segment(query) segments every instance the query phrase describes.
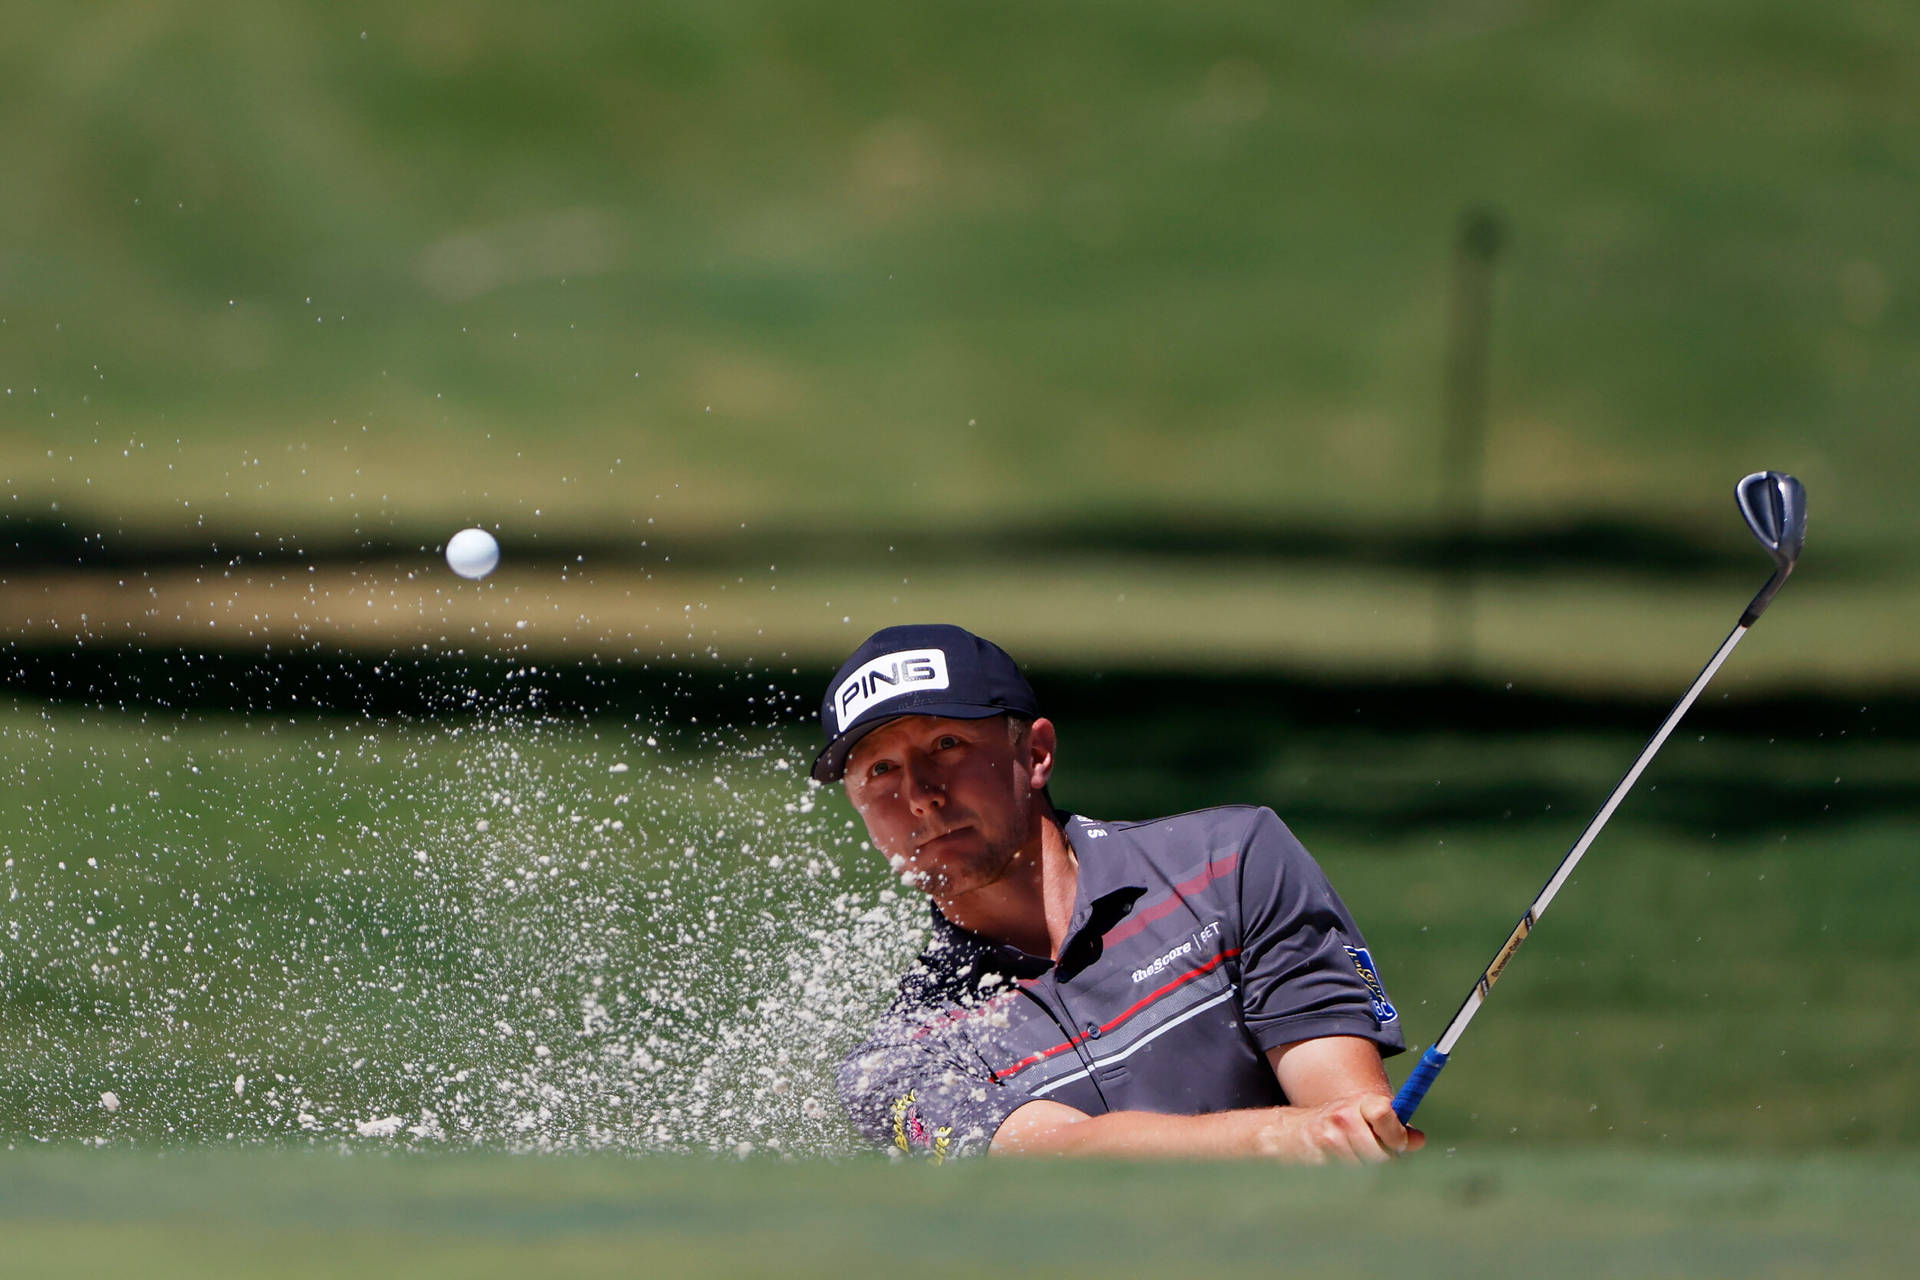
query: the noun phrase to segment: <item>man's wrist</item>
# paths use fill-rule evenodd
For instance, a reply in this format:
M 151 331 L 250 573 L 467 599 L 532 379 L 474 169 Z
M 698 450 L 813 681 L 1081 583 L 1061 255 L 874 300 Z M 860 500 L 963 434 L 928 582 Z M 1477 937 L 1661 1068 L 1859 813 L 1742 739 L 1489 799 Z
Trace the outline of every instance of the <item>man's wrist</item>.
M 1249 1130 L 1248 1155 L 1264 1159 L 1290 1160 L 1298 1158 L 1292 1148 L 1296 1143 L 1300 1109 L 1289 1106 L 1279 1106 L 1259 1109 L 1251 1114 L 1257 1121 Z

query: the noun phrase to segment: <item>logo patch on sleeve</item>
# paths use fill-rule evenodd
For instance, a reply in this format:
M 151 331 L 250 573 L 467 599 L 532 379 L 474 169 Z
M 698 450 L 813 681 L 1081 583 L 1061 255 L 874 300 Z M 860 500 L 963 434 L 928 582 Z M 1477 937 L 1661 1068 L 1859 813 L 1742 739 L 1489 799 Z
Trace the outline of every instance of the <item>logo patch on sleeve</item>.
M 1350 957 L 1358 974 L 1367 988 L 1372 1011 L 1382 1026 L 1397 1020 L 1397 1011 L 1388 998 L 1383 985 L 1378 977 L 1368 949 L 1349 946 L 1343 947 Z

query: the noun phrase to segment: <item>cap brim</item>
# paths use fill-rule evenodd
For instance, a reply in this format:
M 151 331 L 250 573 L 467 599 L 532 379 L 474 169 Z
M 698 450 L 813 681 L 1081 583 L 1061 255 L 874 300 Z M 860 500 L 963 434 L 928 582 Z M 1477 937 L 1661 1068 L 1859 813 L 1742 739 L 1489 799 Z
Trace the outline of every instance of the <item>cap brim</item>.
M 1026 715 L 1033 714 L 1013 707 L 1001 706 L 984 707 L 977 704 L 951 704 L 932 703 L 902 708 L 889 714 L 859 722 L 835 738 L 816 756 L 811 769 L 811 776 L 822 783 L 836 781 L 844 776 L 847 757 L 851 751 L 865 736 L 891 722 L 912 716 L 922 716 L 953 719 L 980 719 L 1003 715 Z

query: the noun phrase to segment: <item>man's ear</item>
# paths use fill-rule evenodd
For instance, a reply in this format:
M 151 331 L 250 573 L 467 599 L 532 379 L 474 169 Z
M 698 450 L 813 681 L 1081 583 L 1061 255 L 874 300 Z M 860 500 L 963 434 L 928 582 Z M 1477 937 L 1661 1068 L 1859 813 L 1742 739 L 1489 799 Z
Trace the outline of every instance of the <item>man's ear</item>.
M 1026 736 L 1027 745 L 1026 764 L 1029 770 L 1029 788 L 1037 792 L 1047 786 L 1054 766 L 1057 739 L 1055 727 L 1050 720 L 1043 717 L 1033 720 Z

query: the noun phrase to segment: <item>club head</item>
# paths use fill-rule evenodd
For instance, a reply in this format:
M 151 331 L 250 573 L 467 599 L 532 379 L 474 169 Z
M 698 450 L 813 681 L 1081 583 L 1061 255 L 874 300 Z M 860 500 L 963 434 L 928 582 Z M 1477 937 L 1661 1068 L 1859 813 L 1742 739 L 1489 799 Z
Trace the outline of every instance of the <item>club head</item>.
M 1793 569 L 1804 544 L 1806 521 L 1805 489 L 1795 477 L 1772 470 L 1751 474 L 1740 481 L 1735 492 L 1738 506 L 1751 531 L 1776 563 L 1776 570 L 1743 613 L 1741 627 L 1751 626 L 1764 611 Z
M 1806 507 L 1804 487 L 1795 477 L 1775 470 L 1750 474 L 1739 482 L 1736 493 L 1739 508 L 1750 529 L 1782 570 L 1790 570 L 1801 552 L 1805 539 Z

